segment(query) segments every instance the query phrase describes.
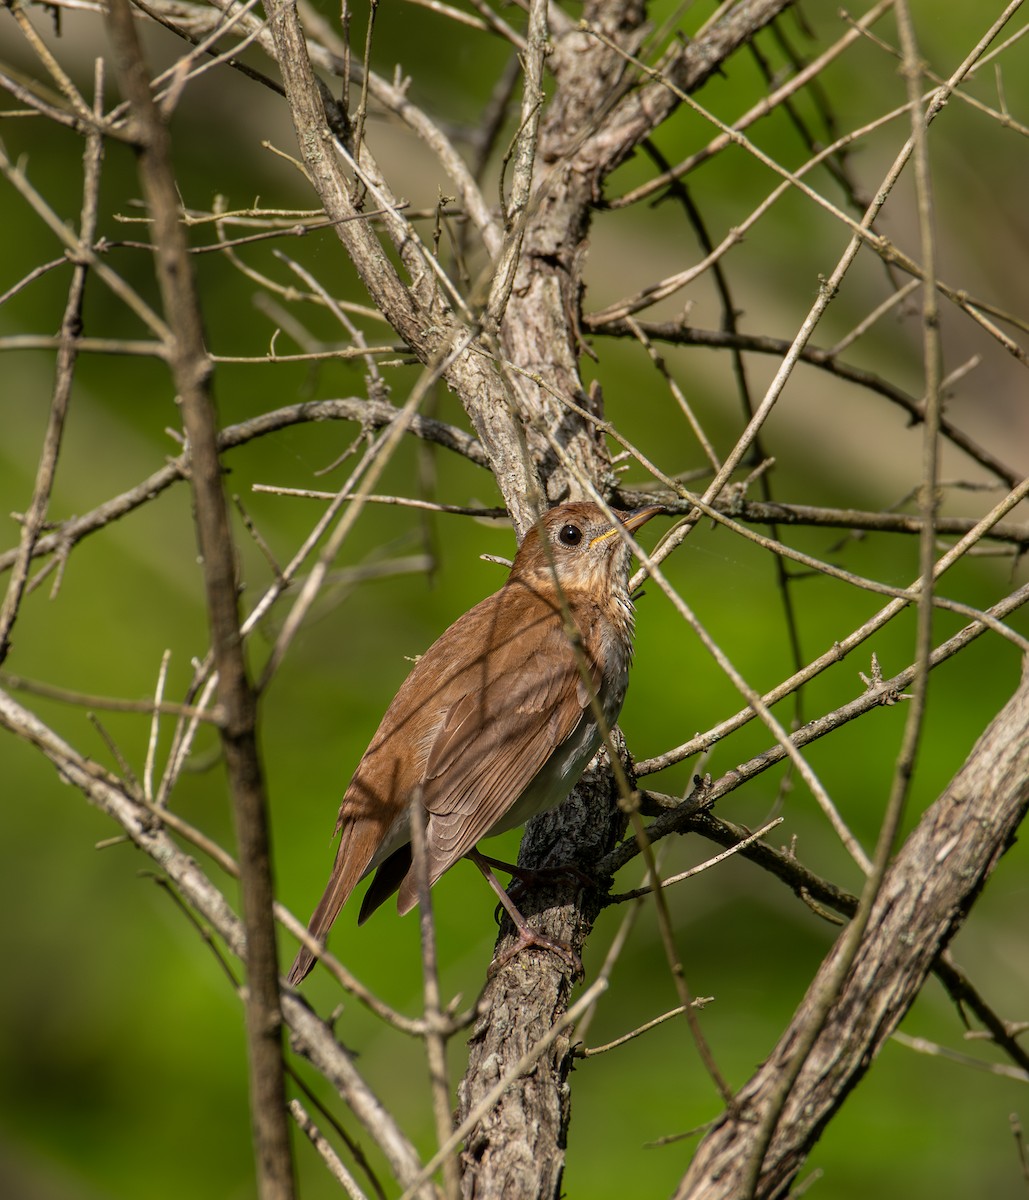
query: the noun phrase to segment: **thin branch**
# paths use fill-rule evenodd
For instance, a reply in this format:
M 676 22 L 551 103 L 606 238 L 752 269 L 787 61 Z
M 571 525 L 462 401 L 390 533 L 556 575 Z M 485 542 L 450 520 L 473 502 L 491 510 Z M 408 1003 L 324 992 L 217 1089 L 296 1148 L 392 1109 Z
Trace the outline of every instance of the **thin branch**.
M 589 1058 L 617 1049 L 670 1020 L 681 1015 L 686 1011 L 685 1006 L 679 1006 L 647 1022 L 633 1030 L 605 1044 L 594 1047 L 580 1047 L 576 1053 L 576 1057 Z M 692 1006 L 699 1009 L 703 1009 L 712 1001 L 713 997 L 699 997 L 691 1001 Z
M 701 804 L 706 807 L 786 757 L 783 746 L 776 744 L 729 771 L 717 781 L 704 785 L 697 796 L 678 801 L 646 828 L 652 843 L 669 834 L 681 832 Z M 912 664 L 902 672 L 828 714 L 810 721 L 789 736 L 799 746 L 806 745 L 853 719 L 890 704 L 892 699 L 910 685 L 916 673 Z M 984 625 L 971 624 L 936 648 L 931 655 L 931 666 L 935 667 L 962 650 L 985 631 Z M 634 839 L 627 839 L 597 864 L 598 875 L 611 875 L 636 855 L 638 849 Z M 1029 583 L 993 607 L 992 615 L 1002 617 L 1029 601 Z M 701 743 L 713 744 L 719 738 L 711 731 L 696 740 Z M 636 769 L 639 774 L 647 764 L 639 764 Z
M 869 245 L 888 265 L 895 265 L 914 277 L 928 282 L 976 321 L 1020 361 L 1029 363 L 1029 354 L 983 315 L 990 307 L 979 300 L 970 300 L 963 291 L 925 273 L 925 268 L 900 250 L 883 235 L 875 233 L 866 215 L 859 223 L 804 182 L 802 177 L 827 151 L 822 151 L 796 172 L 788 170 L 740 133 L 703 108 L 691 95 L 658 69 L 650 67 L 625 51 L 620 51 L 644 74 L 665 84 L 674 95 L 783 179 L 786 185 L 794 187 L 849 228 L 860 243 Z M 599 320 L 627 315 L 670 295 L 681 288 L 709 264 L 705 262 L 698 268 L 692 268 L 611 307 L 597 316 Z M 957 83 L 971 67 L 967 59 L 956 76 L 934 92 L 925 118 L 928 125 L 940 112 Z M 876 212 L 885 201 L 902 166 L 910 156 L 913 143 L 909 138 L 892 172 L 890 185 L 882 189 L 870 208 Z M 717 254 L 739 242 L 741 233 L 739 228 L 731 231 Z M 745 224 L 751 224 L 772 200 L 783 193 L 781 184 Z M 614 44 L 600 30 L 590 31 L 612 48 Z M 1014 0 L 1001 21 L 1006 21 L 1022 0 Z M 1016 317 L 1003 313 L 1004 319 L 1023 325 Z M 917 110 L 917 100 L 910 100 L 905 109 Z
M 211 392 L 211 375 L 184 229 L 179 219 L 179 202 L 168 131 L 155 106 L 129 0 L 111 0 L 108 18 L 121 89 L 131 107 L 139 134 L 139 174 L 152 215 L 158 280 L 171 331 L 170 359 L 189 443 L 189 470 L 220 700 L 226 717 L 220 732 L 232 796 L 239 849 L 247 955 L 246 1023 L 250 1072 L 250 1093 L 258 1189 L 262 1200 L 293 1200 L 295 1188 L 285 1093 L 279 989 L 266 795 L 257 744 L 256 698 L 247 678 L 238 619 L 234 548 L 222 483 L 216 420 Z
M 675 344 L 748 351 L 782 358 L 789 351 L 792 344 L 786 340 L 766 336 L 699 329 L 688 325 L 684 319 L 665 322 L 637 322 L 639 328 L 646 336 Z M 799 360 L 885 397 L 901 408 L 912 423 L 920 423 L 925 419 L 923 402 L 874 372 L 837 361 L 837 347 L 826 350 L 806 345 L 800 352 Z M 941 432 L 956 446 L 1010 487 L 1014 487 L 1024 477 L 1020 471 L 1005 463 L 980 444 L 950 418 L 942 416 Z M 587 315 L 583 320 L 595 333 L 620 337 L 634 336 L 629 319 L 607 320 L 595 315 Z M 917 288 L 919 280 L 912 280 L 912 284 Z
M 355 474 L 360 480 L 355 486 L 349 484 L 336 499 L 340 506 L 346 498 L 350 506 L 328 539 L 291 609 L 265 664 L 259 686 L 261 693 L 265 690 L 324 580 L 329 567 L 360 515 L 367 496 L 378 481 L 404 436 L 411 421 L 425 396 L 456 358 L 463 354 L 474 333 L 468 332 L 452 347 L 448 347 L 439 362 L 424 370 L 405 404 L 367 456 L 367 470 L 362 463 Z
M 0 676 L 0 683 L 13 691 L 20 691 L 77 706 L 107 711 L 137 713 L 151 715 L 163 714 L 197 719 L 218 725 L 222 723 L 223 714 L 220 708 L 206 709 L 156 698 L 152 700 L 134 700 L 88 694 L 3 672 Z
M 783 882 L 810 908 L 825 919 L 830 915 L 818 906 L 827 906 L 845 918 L 852 917 L 857 908 L 858 898 L 808 869 L 791 853 L 779 850 L 761 841 L 753 841 L 749 830 L 702 809 L 683 820 L 679 833 L 695 833 L 727 849 L 736 848 L 741 856 Z M 943 951 L 933 963 L 933 971 L 959 1010 L 970 1009 L 983 1024 L 986 1035 L 1023 1071 L 1029 1071 L 1029 1052 L 1022 1048 L 1008 1022 L 1003 1021 L 984 999 L 961 969 L 954 963 L 948 951 Z M 644 811 L 664 812 L 667 807 L 678 807 L 681 801 L 643 793 Z M 700 788 L 702 801 L 708 802 L 707 786 Z
M 799 686 L 845 656 L 893 618 L 907 601 L 893 600 L 847 637 L 836 641 L 830 649 L 764 696 L 766 703 L 773 704 Z M 1029 492 L 1029 477 L 1019 488 L 1010 493 L 953 546 L 936 561 L 933 568 L 933 580 L 937 580 L 977 542 L 982 532 L 1023 500 Z M 704 749 L 722 736 L 750 720 L 752 715 L 749 710 L 744 710 L 719 726 L 717 735 L 707 744 L 704 739 L 695 739 L 657 758 L 637 766 L 638 773 L 647 774 Z M 1022 588 L 988 610 L 988 616 L 1002 618 L 1026 601 L 1026 589 Z M 921 580 L 916 580 L 910 590 L 912 598 L 917 596 Z M 986 627 L 979 625 L 971 627 L 981 633 Z M 965 636 L 967 630 L 957 636 Z
M 986 1062 L 924 1038 L 911 1036 L 895 1030 L 892 1036 L 893 1040 L 919 1053 L 944 1058 L 964 1066 L 1007 1078 L 1029 1083 L 1029 1071 L 999 1063 Z
M 22 34 L 65 98 L 81 125 L 95 132 L 104 125 L 100 114 L 88 105 L 71 79 L 58 62 L 30 22 L 24 4 L 11 3 L 5 6 L 18 26 Z
M 802 1021 L 796 1022 L 792 1048 L 767 1096 L 747 1160 L 741 1186 L 745 1197 L 755 1197 L 768 1149 L 800 1075 L 829 1020 L 831 1011 L 841 998 L 847 977 L 856 961 L 882 889 L 909 794 L 924 725 L 932 650 L 932 587 L 934 563 L 934 534 L 940 402 L 940 352 L 935 282 L 923 289 L 923 310 L 925 326 L 924 361 L 926 377 L 926 416 L 923 443 L 921 494 L 920 574 L 925 583 L 917 607 L 916 652 L 912 684 L 914 692 L 908 709 L 903 738 L 869 876 L 866 881 L 854 917 L 837 944 L 834 960 L 809 989 L 807 1010 Z M 916 107 L 918 78 L 917 51 L 907 0 L 897 0 L 898 23 L 905 46 L 905 73 L 911 105 L 916 182 L 924 270 L 928 280 L 935 281 L 935 245 L 925 126 Z
M 482 519 L 507 519 L 507 510 L 499 507 L 464 506 L 440 503 L 401 496 L 368 494 L 363 497 L 365 503 L 405 507 L 425 511 L 470 516 Z M 258 484 L 253 484 L 253 492 L 324 501 L 334 500 L 341 493 Z M 357 494 L 346 490 L 343 494 L 343 499 L 352 499 Z
M 32 208 L 73 257 L 74 261 L 82 261 L 163 343 L 172 337 L 167 325 L 125 280 L 102 261 L 87 243 L 79 241 L 59 215 L 31 183 L 26 172 L 10 160 L 0 143 L 0 171 Z
M 521 119 L 514 150 L 513 184 L 510 200 L 505 209 L 505 238 L 496 263 L 486 307 L 486 319 L 491 333 L 499 332 L 512 290 L 521 255 L 535 163 L 541 111 L 543 100 L 543 67 L 548 41 L 547 0 L 530 0 L 527 43 L 521 57 L 524 73 Z
M 290 1099 L 288 1107 L 290 1114 L 325 1163 L 330 1173 L 352 1200 L 368 1200 L 366 1193 L 362 1191 L 353 1175 L 349 1172 L 331 1144 L 322 1134 L 299 1100 Z
M 401 411 L 386 401 L 371 401 L 349 398 L 306 402 L 266 412 L 238 424 L 225 427 L 218 432 L 218 448 L 220 453 L 242 446 L 255 439 L 297 424 L 323 420 L 356 420 L 371 430 L 384 428 L 396 419 Z M 33 548 L 33 557 L 56 553 L 66 553 L 78 542 L 147 503 L 169 487 L 188 478 L 188 456 L 184 454 L 172 460 L 131 489 L 112 498 L 96 509 L 60 523 L 53 531 L 38 537 Z M 480 444 L 464 431 L 440 421 L 416 414 L 411 417 L 407 428 L 412 435 L 435 442 L 466 457 L 476 465 L 484 466 L 486 461 Z M 0 552 L 0 571 L 8 570 L 16 560 L 17 551 Z
M 444 1145 L 453 1133 L 452 1102 L 447 1068 L 445 1027 L 441 1008 L 435 926 L 426 853 L 426 823 L 429 811 L 424 807 L 421 789 L 416 787 L 409 801 L 412 862 L 417 882 L 420 934 L 422 951 L 425 1046 L 438 1145 Z M 458 1159 L 450 1154 L 441 1163 L 445 1200 L 457 1200 L 460 1187 L 460 1173 Z
M 0 613 L 0 665 L 5 661 L 10 648 L 10 637 L 27 584 L 32 556 L 48 511 L 70 398 L 77 356 L 77 340 L 82 324 L 82 307 L 88 268 L 80 256 L 73 267 L 71 283 L 60 330 L 53 396 L 31 501 L 23 519 L 20 542 Z M 94 242 L 97 224 L 102 141 L 95 128 L 90 127 L 86 137 L 83 162 L 83 194 L 77 242 L 81 248 Z M 102 65 L 98 60 L 95 82 L 97 117 L 102 103 L 104 79 Z M 15 14 L 20 23 L 28 23 L 19 6 Z
M 782 824 L 784 818 L 776 817 L 753 832 L 748 834 L 721 853 L 681 873 L 660 879 L 660 888 L 667 888 L 684 881 L 708 870 L 730 857 L 748 848 L 770 831 Z M 650 883 L 628 892 L 613 894 L 606 898 L 606 904 L 624 903 L 650 893 L 654 889 Z
M 882 0 L 856 21 L 852 29 L 848 31 L 820 55 L 808 63 L 789 80 L 766 96 L 733 122 L 732 129 L 740 132 L 776 110 L 777 106 L 814 80 L 832 62 L 846 50 L 869 28 L 892 8 L 894 0 Z M 674 182 L 693 172 L 702 163 L 733 144 L 733 140 L 729 133 L 721 132 L 704 148 L 674 167 L 670 168 L 627 193 L 608 202 L 607 207 L 617 209 L 640 202 Z

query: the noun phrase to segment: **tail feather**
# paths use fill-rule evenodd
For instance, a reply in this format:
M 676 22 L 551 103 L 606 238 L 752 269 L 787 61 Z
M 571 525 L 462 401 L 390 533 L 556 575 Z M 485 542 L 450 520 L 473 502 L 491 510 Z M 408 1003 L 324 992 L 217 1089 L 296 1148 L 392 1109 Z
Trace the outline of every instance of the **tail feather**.
M 313 937 L 323 942 L 331 926 L 358 883 L 365 875 L 381 838 L 381 830 L 375 821 L 354 821 L 344 827 L 328 884 L 309 921 L 308 928 Z M 313 968 L 317 956 L 303 945 L 297 954 L 287 978 L 289 987 L 296 987 Z
M 379 865 L 371 883 L 365 893 L 358 918 L 358 925 L 363 924 L 372 913 L 399 888 L 410 872 L 412 861 L 411 845 L 407 843 L 396 850 Z

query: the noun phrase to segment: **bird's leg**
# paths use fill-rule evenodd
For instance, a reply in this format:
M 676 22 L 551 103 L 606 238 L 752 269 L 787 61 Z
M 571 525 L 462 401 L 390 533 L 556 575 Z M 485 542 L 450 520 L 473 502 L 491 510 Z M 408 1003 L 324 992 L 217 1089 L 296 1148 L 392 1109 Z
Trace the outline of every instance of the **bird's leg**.
M 523 949 L 534 946 L 550 950 L 564 959 L 572 969 L 575 977 L 581 977 L 584 973 L 581 960 L 568 945 L 547 937 L 530 927 L 494 874 L 490 864 L 497 861 L 488 859 L 474 848 L 466 856 L 477 866 L 507 912 L 518 933 L 518 941 L 516 945 L 492 961 L 488 973 L 491 977 Z M 505 871 L 510 868 L 504 864 L 497 864 Z
M 571 864 L 537 868 L 526 868 L 484 855 L 476 851 L 481 862 L 492 868 L 501 870 L 511 875 L 514 880 L 525 889 L 558 879 L 573 880 L 577 882 L 585 889 L 596 890 L 597 886 L 595 880 Z

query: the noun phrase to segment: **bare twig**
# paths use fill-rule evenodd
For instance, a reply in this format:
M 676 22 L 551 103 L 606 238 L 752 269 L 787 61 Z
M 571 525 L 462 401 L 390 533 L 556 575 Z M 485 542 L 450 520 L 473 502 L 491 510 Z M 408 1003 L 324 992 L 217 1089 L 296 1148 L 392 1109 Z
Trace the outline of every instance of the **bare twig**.
M 352 1200 L 367 1200 L 366 1193 L 362 1191 L 354 1177 L 347 1169 L 331 1144 L 320 1131 L 298 1099 L 291 1099 L 289 1103 L 289 1111 L 300 1129 L 308 1138 L 325 1163 L 330 1173 L 336 1180 Z
M 157 112 L 128 0 L 112 0 L 107 21 L 115 48 L 120 86 L 131 106 L 138 127 L 140 176 L 153 218 L 157 273 L 171 332 L 170 363 L 178 389 L 189 446 L 189 467 L 220 700 L 226 717 L 220 731 L 236 818 L 247 947 L 247 1024 L 251 1103 L 258 1187 L 263 1200 L 291 1200 L 295 1192 L 285 1093 L 278 975 L 266 796 L 256 737 L 256 700 L 247 678 L 238 620 L 234 549 L 222 485 L 216 418 L 210 388 L 210 369 L 184 231 L 178 216 L 179 201 L 172 166 L 168 131 Z
M 577 1057 L 588 1058 L 602 1054 L 618 1048 L 685 1012 L 685 1006 L 680 1006 L 661 1015 L 610 1042 L 594 1047 L 577 1049 Z M 704 1008 L 714 998 L 710 997 L 698 997 L 691 1002 L 695 1008 Z
M 87 262 L 79 256 L 73 268 L 72 279 L 60 332 L 53 397 L 31 502 L 23 518 L 20 542 L 0 613 L 0 665 L 5 661 L 10 647 L 10 636 L 27 583 L 32 556 L 48 511 L 71 392 L 77 353 L 77 341 L 82 323 L 82 304 L 88 270 Z M 78 237 L 79 247 L 90 246 L 94 240 L 97 222 L 102 139 L 92 124 L 88 129 L 84 151 L 83 194 Z M 102 65 L 99 61 L 96 70 L 96 118 L 100 116 L 104 79 Z M 30 30 L 27 19 L 20 7 L 15 10 L 16 19 Z
M 154 700 L 132 700 L 81 693 L 19 676 L 5 673 L 0 678 L 3 685 L 14 691 L 22 691 L 62 702 L 92 709 L 155 715 L 161 713 L 220 724 L 223 718 L 220 708 L 210 709 L 165 700 L 158 695 Z
M 723 852 L 686 871 L 660 879 L 660 887 L 666 888 L 682 882 L 716 866 L 727 858 L 748 848 L 771 830 L 782 823 L 783 818 L 778 817 L 766 823 L 754 832 L 748 834 Z M 638 898 L 649 893 L 652 889 L 652 885 L 648 884 L 627 892 L 610 895 L 605 902 L 609 904 L 621 903 Z
M 381 429 L 397 419 L 401 411 L 386 401 L 366 401 L 359 398 L 308 402 L 271 411 L 218 431 L 218 449 L 224 452 L 281 429 L 310 421 L 342 419 L 361 422 L 371 429 Z M 66 551 L 82 539 L 142 506 L 168 487 L 188 478 L 188 457 L 181 454 L 128 491 L 112 498 L 96 509 L 64 522 L 55 531 L 38 536 L 33 549 L 34 556 Z M 415 436 L 432 440 L 467 457 L 479 466 L 485 465 L 485 457 L 478 442 L 462 430 L 434 419 L 413 414 L 406 427 Z M 18 552 L 0 553 L 0 571 L 10 569 Z
M 428 814 L 424 806 L 420 789 L 415 789 L 409 802 L 412 862 L 417 882 L 420 930 L 422 951 L 425 1045 L 438 1145 L 443 1146 L 453 1134 L 452 1101 L 447 1067 L 445 1027 L 441 1007 L 434 917 L 426 856 L 426 821 Z M 449 1154 L 441 1163 L 445 1200 L 456 1200 L 459 1194 L 460 1174 L 457 1158 Z

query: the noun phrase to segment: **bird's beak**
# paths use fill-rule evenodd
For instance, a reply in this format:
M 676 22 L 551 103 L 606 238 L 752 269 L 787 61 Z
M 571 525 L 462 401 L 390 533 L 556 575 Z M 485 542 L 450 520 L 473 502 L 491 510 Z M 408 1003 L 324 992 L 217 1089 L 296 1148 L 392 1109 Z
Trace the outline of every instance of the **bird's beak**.
M 633 511 L 620 518 L 621 526 L 630 532 L 634 532 L 650 519 L 664 511 L 661 505 L 652 505 Z M 590 544 L 591 548 L 613 536 L 617 536 L 618 526 L 614 526 L 592 539 Z
M 622 519 L 623 526 L 630 531 L 636 530 L 653 517 L 663 512 L 663 507 L 659 505 L 650 505 L 632 512 Z

